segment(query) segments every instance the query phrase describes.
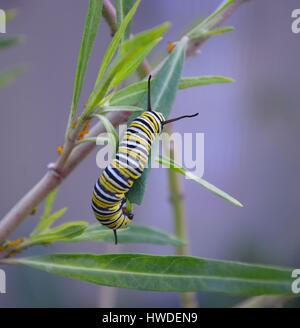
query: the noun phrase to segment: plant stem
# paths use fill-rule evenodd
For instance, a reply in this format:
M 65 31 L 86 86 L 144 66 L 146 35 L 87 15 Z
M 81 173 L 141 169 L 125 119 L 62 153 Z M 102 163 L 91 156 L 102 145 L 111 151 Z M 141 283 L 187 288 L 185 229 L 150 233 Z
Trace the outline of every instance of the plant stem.
M 175 227 L 175 236 L 179 239 L 185 241 L 185 243 L 176 247 L 176 255 L 189 255 L 187 232 L 186 234 L 186 224 L 185 215 L 184 198 L 181 178 L 174 170 L 168 170 L 169 191 L 170 197 L 170 201 L 172 205 Z M 187 308 L 194 308 L 198 307 L 197 294 L 192 292 L 180 293 L 181 299 L 182 307 Z M 176 160 L 176 150 L 174 147 L 174 143 L 169 149 L 169 154 L 171 159 Z M 169 134 L 173 133 L 170 125 L 166 129 Z
M 56 169 L 47 172 L 34 187 L 29 190 L 18 203 L 14 205 L 12 209 L 8 212 L 0 222 L 0 244 L 8 238 L 8 237 L 39 203 L 43 201 L 46 196 L 63 181 L 86 156 L 94 149 L 95 145 L 94 143 L 86 143 L 78 146 L 74 149 L 71 147 L 64 151 L 64 157 L 58 160 L 53 166 Z M 109 0 L 104 0 L 103 15 L 109 25 L 114 33 L 116 30 L 116 15 L 115 10 Z M 129 114 L 125 112 L 121 113 L 112 113 L 111 120 L 114 126 L 116 126 L 127 121 Z M 238 7 L 240 5 L 249 0 L 236 0 L 234 4 L 225 11 L 222 15 L 222 21 L 217 23 L 219 24 L 229 17 Z M 98 122 L 87 137 L 95 137 L 100 133 L 105 131 L 102 125 Z M 187 51 L 187 56 L 192 55 L 194 51 L 200 47 L 208 38 L 200 42 L 190 45 Z M 142 65 L 144 73 L 149 71 L 149 64 L 145 61 Z
M 76 148 L 71 151 L 67 150 L 68 155 L 66 159 L 62 160 L 59 158 L 53 166 L 56 171 L 49 170 L 34 187 L 29 190 L 25 195 L 4 217 L 0 222 L 0 244 L 4 241 L 31 212 L 33 208 L 39 205 L 50 192 L 57 187 L 94 148 L 96 143 L 86 143 L 77 146 Z M 127 121 L 129 113 L 124 112 L 122 113 L 114 113 L 110 115 L 110 120 L 115 127 Z M 88 138 L 93 138 L 106 131 L 102 124 L 98 123 L 91 130 L 87 137 Z

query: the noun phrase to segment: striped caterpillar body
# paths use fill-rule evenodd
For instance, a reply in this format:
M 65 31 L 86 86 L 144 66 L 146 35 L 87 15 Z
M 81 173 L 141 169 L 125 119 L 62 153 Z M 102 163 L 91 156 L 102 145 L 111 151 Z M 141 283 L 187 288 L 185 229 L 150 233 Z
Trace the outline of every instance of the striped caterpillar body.
M 142 174 L 148 159 L 152 145 L 156 138 L 161 132 L 165 124 L 173 122 L 186 117 L 193 117 L 199 114 L 181 116 L 181 117 L 169 120 L 165 120 L 163 113 L 151 110 L 150 93 L 150 82 L 151 76 L 149 76 L 148 83 L 148 110 L 143 113 L 134 120 L 132 122 L 126 131 L 122 141 L 120 143 L 115 157 L 102 173 L 95 184 L 92 199 L 92 208 L 96 218 L 100 223 L 114 231 L 115 241 L 117 245 L 117 229 L 125 227 L 131 223 L 134 215 L 126 208 L 126 193 L 130 190 L 134 183 Z

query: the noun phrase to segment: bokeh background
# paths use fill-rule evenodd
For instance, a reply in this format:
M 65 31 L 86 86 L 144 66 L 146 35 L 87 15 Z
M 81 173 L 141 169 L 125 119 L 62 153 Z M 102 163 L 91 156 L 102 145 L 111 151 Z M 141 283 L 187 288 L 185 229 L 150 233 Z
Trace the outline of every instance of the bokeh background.
M 300 267 L 299 213 L 300 156 L 299 152 L 300 122 L 299 99 L 300 77 L 298 70 L 300 54 L 300 36 L 291 32 L 291 12 L 300 5 L 298 0 L 253 0 L 241 7 L 227 23 L 236 27 L 236 32 L 212 38 L 202 49 L 201 54 L 186 61 L 184 76 L 220 74 L 236 78 L 235 84 L 210 86 L 178 92 L 172 116 L 199 110 L 200 114 L 196 120 L 186 120 L 176 123 L 175 130 L 181 132 L 201 132 L 205 134 L 205 178 L 236 197 L 244 204 L 244 208 L 237 208 L 187 180 L 183 181 L 186 204 L 187 229 L 190 240 L 190 254 L 197 256 Z M 4 215 L 25 192 L 44 174 L 47 164 L 57 158 L 56 147 L 62 143 L 69 110 L 77 56 L 87 5 L 87 1 L 59 0 L 0 0 L 0 8 L 19 8 L 19 15 L 8 27 L 8 36 L 23 35 L 23 43 L 0 53 L 1 69 L 24 63 L 27 71 L 14 84 L 0 91 L 1 111 L 0 146 L 1 152 L 0 216 Z M 7 271 L 7 295 L 0 295 L 0 307 L 85 307 L 89 306 L 146 307 L 180 307 L 179 295 L 171 293 L 142 292 L 99 287 L 87 283 L 54 276 L 28 268 L 8 267 Z M 219 4 L 220 0 L 157 0 L 147 1 L 143 0 L 133 24 L 133 31 L 138 32 L 168 20 L 172 23 L 172 28 L 150 58 L 156 63 L 166 51 L 167 42 L 174 40 L 197 18 L 206 16 Z M 65 182 L 60 190 L 56 208 L 68 206 L 66 220 L 86 220 L 95 223 L 90 207 L 90 198 L 93 185 L 98 174 L 94 152 Z M 166 172 L 161 169 L 152 171 L 144 203 L 136 208 L 135 221 L 172 232 L 173 227 Z M 78 245 L 55 245 L 48 248 L 35 248 L 25 253 L 32 254 L 60 251 L 104 252 L 111 251 L 145 252 L 159 254 L 174 254 L 174 248 L 137 244 L 114 247 L 94 243 Z M 110 38 L 110 31 L 103 21 L 91 60 L 82 99 L 86 100 L 94 82 L 99 64 Z M 199 293 L 198 298 L 202 306 L 229 306 L 239 299 L 222 295 Z M 27 235 L 38 220 L 39 212 L 25 221 L 13 236 Z

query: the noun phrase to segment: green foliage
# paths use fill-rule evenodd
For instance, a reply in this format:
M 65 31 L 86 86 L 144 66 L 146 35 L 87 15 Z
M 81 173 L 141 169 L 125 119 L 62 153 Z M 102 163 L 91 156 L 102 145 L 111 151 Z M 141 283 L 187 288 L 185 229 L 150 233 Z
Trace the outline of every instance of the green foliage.
M 72 221 L 60 225 L 51 229 L 48 229 L 38 234 L 32 235 L 24 240 L 18 247 L 19 250 L 32 246 L 39 245 L 62 242 L 67 243 L 92 242 L 102 242 L 115 244 L 113 243 L 115 242 L 112 230 L 103 226 L 99 223 L 90 225 L 85 221 Z M 135 225 L 130 226 L 130 227 L 118 230 L 118 239 L 119 243 L 137 243 L 161 245 L 174 246 L 178 246 L 184 244 L 184 242 L 167 233 L 151 227 Z
M 115 0 L 116 9 L 117 15 L 117 24 L 119 28 L 126 16 L 130 10 L 133 6 L 135 2 L 135 0 Z M 129 38 L 130 34 L 131 27 L 131 23 L 129 21 L 129 23 L 124 34 L 122 39 L 124 40 L 128 38 Z
M 1 260 L 1 263 L 22 264 L 51 273 L 102 285 L 142 290 L 181 292 L 195 291 L 218 292 L 240 295 L 291 295 L 291 269 L 208 259 L 186 256 L 162 256 L 138 254 L 53 254 L 44 256 L 7 259 Z M 79 125 L 94 117 L 101 121 L 110 136 L 109 143 L 118 143 L 118 134 L 105 114 L 118 111 L 131 111 L 131 121 L 146 107 L 147 100 L 146 95 L 147 81 L 140 81 L 120 89 L 120 84 L 134 73 L 143 61 L 162 38 L 169 27 L 169 23 L 165 23 L 130 38 L 130 25 L 141 0 L 116 0 L 118 29 L 108 47 L 99 70 L 95 85 L 85 107 L 85 111 L 79 118 Z M 181 74 L 186 51 L 191 42 L 199 42 L 212 35 L 217 35 L 232 31 L 233 27 L 220 27 L 224 13 L 235 0 L 226 0 L 212 15 L 198 23 L 177 43 L 175 49 L 159 65 L 155 71 L 155 77 L 152 84 L 152 109 L 162 112 L 167 119 L 174 102 L 177 90 L 219 83 L 231 83 L 232 79 L 222 76 L 198 76 L 182 78 Z M 67 209 L 63 208 L 53 212 L 54 203 L 57 196 L 57 189 L 46 198 L 44 210 L 39 222 L 29 237 L 15 248 L 20 251 L 30 246 L 60 242 L 68 243 L 97 242 L 114 243 L 113 231 L 98 224 L 88 225 L 87 221 L 71 221 L 53 227 L 54 223 L 66 213 Z M 83 34 L 77 64 L 69 123 L 74 123 L 81 92 L 84 84 L 88 62 L 96 37 L 102 14 L 102 0 L 90 0 Z M 134 225 L 118 231 L 119 243 L 143 243 L 174 246 L 182 246 L 185 242 L 165 232 L 149 227 Z M 157 160 L 166 167 L 191 179 L 225 200 L 237 206 L 243 206 L 239 201 L 205 180 L 196 176 L 169 158 L 161 157 Z M 132 203 L 138 204 L 142 202 L 147 182 L 148 170 L 147 168 L 128 194 L 127 206 L 132 208 Z M 16 68 L 0 75 L 0 88 L 18 76 L 19 72 Z M 0 39 L 0 49 L 9 47 L 19 42 L 19 38 Z M 95 142 L 96 138 L 87 138 L 76 142 Z
M 187 39 L 183 38 L 177 45 L 174 51 L 169 56 L 161 68 L 156 76 L 156 78 L 151 85 L 152 108 L 163 113 L 165 117 L 168 117 L 175 99 L 178 84 L 181 74 L 187 43 Z M 145 192 L 149 168 L 146 168 L 140 178 L 135 183 L 132 188 L 128 193 L 127 196 L 131 203 L 141 204 Z M 146 108 L 147 99 L 144 96 L 139 103 L 139 107 Z M 131 117 L 131 121 L 138 115 L 134 112 Z
M 166 22 L 152 29 L 144 31 L 138 34 L 127 40 L 121 44 L 120 50 L 123 55 L 128 52 L 133 51 L 137 48 L 145 44 L 152 42 L 157 39 L 161 38 L 165 32 L 169 29 L 170 25 L 168 22 Z
M 81 44 L 78 58 L 73 91 L 72 105 L 70 121 L 71 123 L 75 117 L 77 110 L 79 100 L 82 89 L 84 82 L 89 59 L 93 48 L 97 33 L 98 29 L 102 16 L 102 12 L 103 0 L 89 0 L 89 4 Z
M 234 0 L 225 0 L 219 7 L 218 9 L 205 19 L 200 22 L 187 33 L 187 36 L 192 40 L 197 40 L 205 38 L 209 36 L 221 34 L 232 31 L 234 29 L 230 27 L 218 27 L 218 24 L 222 22 L 222 15 L 225 10 L 234 3 Z
M 96 82 L 96 85 L 101 81 L 107 68 L 113 57 L 116 52 L 120 42 L 125 33 L 125 32 L 137 9 L 140 3 L 140 0 L 137 0 L 133 7 L 130 10 L 126 16 L 122 21 L 119 27 L 112 40 L 107 49 L 101 64 L 100 68 Z
M 105 95 L 109 92 L 109 90 L 115 87 L 124 80 L 128 77 L 137 69 L 144 59 L 158 43 L 162 39 L 159 38 L 147 44 L 141 46 L 122 55 L 116 57 L 109 69 L 105 78 L 101 79 L 96 85 L 90 96 L 86 106 L 88 114 L 98 105 L 101 105 L 101 101 Z
M 141 99 L 141 98 L 146 96 L 147 86 L 147 81 L 140 81 L 131 84 L 123 88 L 117 92 L 112 96 L 110 102 L 109 100 L 110 105 L 115 106 L 122 104 L 123 105 L 133 105 L 138 103 Z M 204 76 L 184 77 L 180 78 L 178 85 L 178 89 L 185 89 L 198 86 L 204 86 L 208 85 L 226 83 L 231 83 L 235 81 L 228 77 L 222 76 L 215 76 Z
M 42 244 L 47 244 L 62 241 L 70 241 L 75 237 L 83 233 L 86 228 L 88 223 L 84 221 L 71 221 L 66 223 L 50 229 L 50 228 L 39 233 L 30 236 L 30 238 L 24 240 L 24 242 L 18 247 L 22 248 Z
M 177 246 L 183 244 L 183 241 L 178 240 L 177 238 L 167 233 L 148 226 L 141 226 L 134 224 L 127 228 L 121 229 L 118 230 L 118 239 L 119 243 L 138 243 L 151 244 L 164 245 Z M 88 241 L 115 243 L 113 234 L 111 230 L 99 224 L 95 224 L 93 225 L 89 225 L 87 229 L 83 233 L 77 237 L 73 238 L 70 242 L 79 242 Z
M 50 193 L 46 199 L 43 213 L 37 225 L 31 234 L 29 238 L 27 238 L 18 246 L 18 250 L 36 245 L 63 242 L 71 243 L 76 242 L 84 242 L 89 241 L 114 243 L 114 237 L 111 229 L 105 227 L 98 223 L 96 224 L 90 225 L 85 221 L 72 221 L 51 228 L 55 221 L 63 216 L 67 209 L 63 208 L 53 213 L 54 203 L 58 194 L 58 190 L 56 189 Z M 134 225 L 127 228 L 118 230 L 118 237 L 119 243 L 139 243 L 165 245 L 176 246 L 183 244 L 184 242 L 164 232 L 150 227 Z M 102 115 L 98 115 L 109 133 L 113 135 L 117 133 L 107 118 Z M 113 136 L 118 139 L 118 135 Z
M 56 212 L 52 213 L 53 207 L 58 194 L 58 189 L 56 189 L 51 192 L 48 195 L 45 201 L 44 210 L 42 214 L 38 223 L 34 229 L 31 234 L 31 236 L 36 235 L 48 230 L 53 223 L 58 219 L 64 215 L 67 210 L 67 208 L 63 208 L 59 210 Z
M 272 267 L 228 261 L 222 261 L 186 256 L 162 256 L 138 254 L 107 254 L 103 255 L 85 254 L 54 254 L 50 255 L 7 260 L 8 263 L 23 264 L 41 270 L 71 278 L 78 279 L 96 284 L 141 290 L 179 292 L 196 291 L 219 292 L 240 295 L 292 295 L 291 286 L 292 281 L 291 274 L 292 270 L 278 267 Z
M 184 89 L 193 87 L 210 85 L 215 84 L 231 83 L 235 82 L 234 80 L 228 77 L 223 76 L 219 76 L 215 75 L 217 76 L 202 76 L 188 77 L 182 78 L 179 82 L 178 88 L 180 89 Z
M 213 193 L 225 200 L 239 207 L 243 207 L 243 205 L 237 200 L 231 196 L 227 193 L 218 188 L 212 184 L 188 171 L 180 165 L 171 159 L 166 156 L 160 156 L 157 161 L 164 166 L 174 171 L 183 175 L 189 179 L 198 183 Z

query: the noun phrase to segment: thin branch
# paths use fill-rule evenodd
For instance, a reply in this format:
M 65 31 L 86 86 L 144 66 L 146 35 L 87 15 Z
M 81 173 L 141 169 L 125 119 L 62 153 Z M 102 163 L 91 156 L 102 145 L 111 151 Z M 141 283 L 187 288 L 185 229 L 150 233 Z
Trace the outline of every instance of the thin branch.
M 170 196 L 170 200 L 172 207 L 174 217 L 175 235 L 179 240 L 183 240 L 185 243 L 176 247 L 176 254 L 184 256 L 185 255 L 189 255 L 189 251 L 187 241 L 188 240 L 186 230 L 185 207 L 184 202 L 184 198 L 181 180 L 180 176 L 176 172 L 172 170 L 168 170 L 169 192 Z M 198 307 L 197 294 L 193 292 L 180 293 L 182 306 L 185 308 L 194 308 Z M 169 148 L 170 158 L 176 160 L 176 155 L 177 151 L 174 147 L 173 143 Z M 167 131 L 170 135 L 172 132 L 171 126 L 167 126 Z
M 63 157 L 60 157 L 56 163 L 48 171 L 34 187 L 29 190 L 26 194 L 4 217 L 0 222 L 0 244 L 6 240 L 9 236 L 27 216 L 31 213 L 32 209 L 41 203 L 48 194 L 50 192 L 59 185 L 90 152 L 94 149 L 95 145 L 94 143 L 81 144 L 74 149 L 72 143 L 75 141 L 71 141 L 70 148 L 67 144 L 67 146 L 63 153 Z M 116 30 L 116 25 L 113 23 L 116 19 L 116 13 L 112 9 L 112 5 L 109 0 L 104 0 L 104 4 L 103 15 L 114 33 Z M 127 121 L 129 114 L 117 112 L 111 115 L 111 119 L 114 127 Z M 249 0 L 236 0 L 233 6 L 224 11 L 222 15 L 222 22 L 226 19 L 243 3 Z M 94 137 L 105 130 L 101 124 L 97 124 L 91 131 L 91 133 L 86 137 Z M 209 38 L 207 38 L 196 45 L 190 45 L 194 49 L 198 49 Z M 189 56 L 194 53 L 189 48 L 186 54 Z M 144 66 L 145 68 L 145 72 L 149 72 L 149 67 Z M 149 65 L 146 61 L 142 65 Z
M 62 166 L 60 157 L 52 167 L 54 168 L 47 171 L 46 173 L 34 187 L 28 191 L 26 195 L 10 210 L 0 222 L 0 242 L 3 242 L 31 212 L 33 208 L 39 205 L 50 192 L 61 184 L 66 177 L 75 169 L 80 162 L 82 162 L 95 147 L 95 143 L 87 143 L 76 146 L 70 153 L 68 158 Z M 114 113 L 110 115 L 110 119 L 113 125 L 117 126 L 127 121 L 130 113 L 126 112 Z M 105 128 L 98 122 L 91 130 L 87 137 L 88 138 L 93 138 L 105 132 Z

